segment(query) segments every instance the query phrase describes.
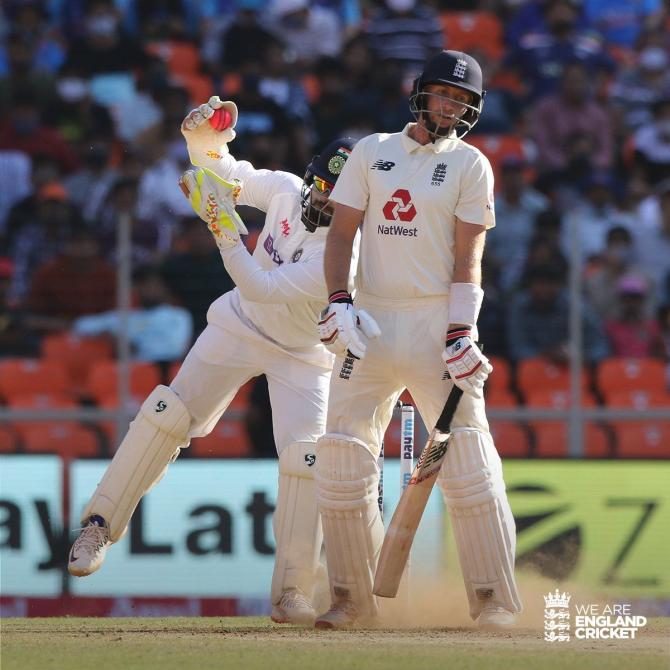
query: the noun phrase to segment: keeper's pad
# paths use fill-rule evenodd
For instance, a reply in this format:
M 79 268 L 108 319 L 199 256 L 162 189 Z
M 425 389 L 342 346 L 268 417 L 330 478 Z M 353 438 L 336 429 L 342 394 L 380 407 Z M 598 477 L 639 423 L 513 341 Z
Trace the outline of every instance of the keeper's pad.
M 179 397 L 167 386 L 159 385 L 147 397 L 125 436 L 83 514 L 82 521 L 95 514 L 102 516 L 108 523 L 111 542 L 116 542 L 122 537 L 140 499 L 162 478 L 168 466 L 178 455 L 180 448 L 188 446 L 189 440 L 188 435 L 191 419 L 189 412 Z
M 354 601 L 360 618 L 375 617 L 378 611 L 377 602 L 372 593 L 375 571 L 384 535 L 384 530 L 377 503 L 379 474 L 376 459 L 365 444 L 354 438 L 339 434 L 326 434 L 317 441 L 316 485 L 318 502 L 322 520 L 328 570 L 333 604 L 344 599 Z
M 314 476 L 316 457 L 316 444 L 308 442 L 291 444 L 279 453 L 279 481 L 277 502 L 273 518 L 273 527 L 276 545 L 276 552 L 271 591 L 272 605 L 278 604 L 284 591 L 291 589 L 299 589 L 308 599 L 312 600 L 322 541 L 321 521 L 316 503 L 316 494 Z
M 452 433 L 446 458 L 438 477 L 438 482 L 449 510 L 472 617 L 476 619 L 485 605 L 493 604 L 514 612 L 521 612 L 521 603 L 514 577 L 515 543 L 516 539 L 515 522 L 507 499 L 500 458 L 495 448 L 490 434 L 472 429 L 455 429 Z

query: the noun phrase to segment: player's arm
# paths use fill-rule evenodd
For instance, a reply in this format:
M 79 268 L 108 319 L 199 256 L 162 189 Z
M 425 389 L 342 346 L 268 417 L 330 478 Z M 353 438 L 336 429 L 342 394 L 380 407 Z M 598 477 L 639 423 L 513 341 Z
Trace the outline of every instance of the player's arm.
M 475 325 L 483 295 L 481 288 L 481 266 L 486 234 L 486 230 L 484 226 L 466 222 L 456 218 L 455 223 L 455 246 L 454 250 L 455 262 L 452 282 L 452 292 L 462 293 L 462 300 L 467 301 L 463 308 L 471 308 L 471 314 L 464 313 L 460 305 L 453 304 L 453 317 L 450 309 L 450 329 L 458 327 L 471 327 Z M 465 287 L 455 286 L 464 283 Z
M 325 277 L 329 295 L 337 291 L 347 291 L 354 239 L 363 219 L 364 212 L 349 206 L 334 202 L 334 212 L 332 222 L 328 232 L 324 261 Z

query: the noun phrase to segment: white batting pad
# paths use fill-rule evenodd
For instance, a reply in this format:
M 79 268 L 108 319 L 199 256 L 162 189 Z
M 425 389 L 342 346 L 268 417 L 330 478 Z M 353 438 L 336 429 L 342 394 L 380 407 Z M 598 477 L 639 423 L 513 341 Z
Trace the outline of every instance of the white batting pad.
M 343 600 L 353 601 L 361 618 L 374 617 L 377 613 L 377 603 L 372 591 L 376 566 L 384 535 L 384 530 L 377 503 L 379 473 L 376 461 L 366 445 L 352 437 L 338 434 L 326 434 L 317 441 L 316 485 L 318 502 L 322 520 L 326 555 L 333 603 Z
M 139 501 L 163 476 L 170 462 L 176 458 L 181 447 L 189 446 L 188 432 L 191 420 L 188 410 L 178 396 L 167 386 L 159 385 L 147 397 L 125 436 L 83 514 L 82 521 L 94 514 L 102 516 L 108 522 L 111 542 L 116 542 L 121 538 Z
M 272 605 L 278 604 L 284 591 L 291 589 L 299 589 L 308 599 L 312 600 L 316 576 L 319 566 L 319 558 L 322 541 L 321 521 L 316 502 L 316 491 L 314 478 L 316 443 L 293 443 L 282 450 L 279 456 L 279 482 L 277 502 L 273 518 L 273 527 L 276 545 L 276 553 L 271 592 Z
M 474 620 L 486 604 L 500 605 L 511 612 L 521 612 L 521 603 L 514 577 L 514 566 L 516 533 L 514 519 L 507 499 L 500 458 L 495 448 L 490 434 L 472 429 L 455 429 L 452 433 L 446 458 L 438 477 L 438 483 L 449 511 L 470 606 L 470 614 Z

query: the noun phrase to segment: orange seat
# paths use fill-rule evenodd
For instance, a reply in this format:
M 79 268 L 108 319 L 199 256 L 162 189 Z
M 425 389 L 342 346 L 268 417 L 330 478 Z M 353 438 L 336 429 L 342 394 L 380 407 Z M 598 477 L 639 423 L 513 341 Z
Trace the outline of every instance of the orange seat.
M 467 143 L 479 149 L 486 155 L 490 162 L 493 170 L 496 177 L 498 177 L 503 163 L 507 158 L 516 158 L 529 163 L 529 154 L 522 138 L 516 135 L 509 134 L 497 135 L 481 134 L 483 135 L 468 135 Z
M 192 439 L 189 450 L 192 457 L 214 457 L 245 458 L 252 455 L 252 447 L 243 421 L 228 419 L 224 415 L 209 435 Z
M 528 433 L 522 426 L 515 422 L 511 421 L 497 421 L 490 421 L 490 428 L 496 448 L 501 457 L 527 458 L 530 454 L 530 445 Z
M 610 358 L 604 360 L 599 364 L 596 375 L 598 387 L 605 398 L 608 398 L 611 393 L 634 390 L 643 390 L 659 392 L 666 391 L 667 381 L 664 363 L 659 360 L 647 358 L 638 359 L 622 358 Z
M 570 391 L 566 389 L 534 389 L 525 396 L 527 406 L 538 408 L 547 408 L 561 410 L 565 410 L 569 409 L 571 400 Z M 594 407 L 596 403 L 594 396 L 586 390 L 582 389 L 580 407 Z
M 196 74 L 200 68 L 200 52 L 192 43 L 188 42 L 172 40 L 150 41 L 146 46 L 146 50 L 149 54 L 160 58 L 167 66 L 173 76 L 188 75 Z
M 10 397 L 8 404 L 11 409 L 33 409 L 37 410 L 42 409 L 46 410 L 59 409 L 75 409 L 79 406 L 72 397 L 63 393 L 43 394 L 31 393 L 33 394 L 24 394 Z M 23 438 L 27 430 L 32 428 L 38 422 L 22 421 L 15 421 L 12 425 L 21 438 Z M 55 421 L 40 421 L 39 423 L 45 426 L 52 426 L 64 423 L 61 421 Z
M 101 360 L 108 360 L 112 358 L 114 351 L 112 343 L 107 337 L 80 337 L 67 333 L 46 336 L 42 341 L 41 350 L 43 359 L 60 361 L 66 366 L 70 388 L 77 395 L 84 393 L 90 368 L 94 362 Z
M 447 11 L 439 15 L 445 39 L 445 48 L 469 53 L 475 50 L 483 51 L 488 56 L 496 61 L 500 59 L 504 51 L 503 36 L 503 29 L 500 19 L 493 13 L 485 11 Z
M 566 366 L 558 366 L 544 357 L 533 357 L 520 361 L 517 372 L 517 382 L 519 389 L 525 398 L 536 390 L 568 390 L 570 386 L 570 368 Z M 582 372 L 582 388 L 586 383 L 587 379 L 586 374 Z
M 92 367 L 88 382 L 88 389 L 92 397 L 98 402 L 118 393 L 118 365 L 116 361 L 97 361 Z M 130 367 L 130 393 L 134 396 L 148 396 L 157 385 L 161 383 L 161 375 L 157 366 L 148 362 L 131 362 Z
M 644 421 L 621 421 L 613 423 L 617 442 L 617 453 L 620 458 L 649 458 L 670 459 L 670 421 L 646 420 Z
M 487 388 L 485 395 L 486 404 L 488 408 L 514 408 L 518 406 L 516 397 L 508 390 L 498 389 L 499 390 Z
M 608 407 L 631 408 L 642 410 L 650 408 L 670 408 L 670 393 L 654 391 L 633 389 L 619 391 L 614 391 L 608 394 L 606 398 Z
M 12 427 L 4 424 L 0 424 L 0 453 L 7 454 L 14 453 L 19 451 L 19 439 Z
M 98 426 L 105 436 L 109 443 L 111 454 L 115 451 L 118 445 L 123 438 L 128 426 L 124 422 L 124 431 L 122 435 L 116 435 L 117 425 L 115 418 L 98 422 Z M 119 407 L 118 395 L 114 392 L 98 400 L 99 408 L 113 410 Z M 131 394 L 126 407 L 131 417 L 135 415 L 144 401 L 146 396 Z
M 511 367 L 508 361 L 501 357 L 488 357 L 493 367 L 493 371 L 488 378 L 486 382 L 487 391 L 509 391 L 511 380 Z
M 59 361 L 35 359 L 8 359 L 0 362 L 0 393 L 7 399 L 18 395 L 36 393 L 65 393 L 68 386 L 68 379 L 65 365 Z
M 26 452 L 35 453 L 55 453 L 65 458 L 94 457 L 100 456 L 99 446 L 97 438 L 93 432 L 73 422 L 51 423 L 45 426 L 41 422 L 32 424 L 23 432 L 23 441 Z
M 569 454 L 568 444 L 569 436 L 567 422 L 559 421 L 539 421 L 532 424 L 532 428 L 535 438 L 535 456 L 542 458 L 567 458 Z M 583 456 L 587 458 L 607 458 L 611 456 L 611 450 L 608 435 L 602 427 L 589 421 L 585 426 L 584 433 L 584 451 Z

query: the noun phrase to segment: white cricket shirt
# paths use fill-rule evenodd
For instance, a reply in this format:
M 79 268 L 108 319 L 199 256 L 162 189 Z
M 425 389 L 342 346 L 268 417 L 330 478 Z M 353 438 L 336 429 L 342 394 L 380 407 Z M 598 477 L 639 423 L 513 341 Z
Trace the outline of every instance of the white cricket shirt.
M 457 138 L 445 138 L 432 144 L 421 145 L 408 136 L 409 123 L 402 132 L 391 134 L 381 133 L 368 136 L 356 144 L 339 177 L 331 199 L 337 202 L 365 212 L 362 228 L 360 256 L 355 288 L 361 293 L 385 299 L 412 299 L 422 297 L 448 295 L 453 275 L 455 218 L 489 228 L 495 225 L 493 194 L 494 180 L 489 161 L 478 149 Z

